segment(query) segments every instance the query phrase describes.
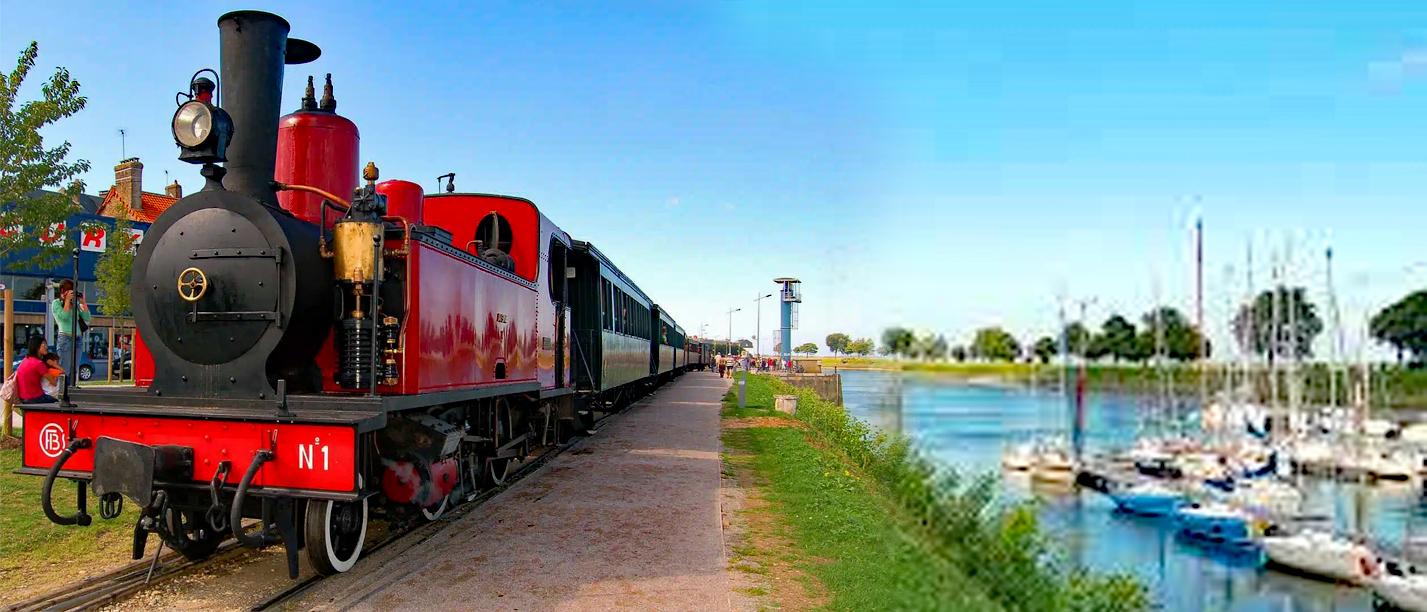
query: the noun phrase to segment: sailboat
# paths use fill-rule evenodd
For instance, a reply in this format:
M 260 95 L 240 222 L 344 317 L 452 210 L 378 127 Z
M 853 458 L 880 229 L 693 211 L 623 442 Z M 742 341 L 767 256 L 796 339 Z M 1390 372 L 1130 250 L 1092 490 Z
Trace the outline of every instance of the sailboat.
M 1384 562 L 1377 576 L 1370 585 L 1376 599 L 1388 604 L 1393 608 L 1413 612 L 1427 612 L 1427 575 L 1417 573 L 1415 567 Z
M 1176 526 L 1180 533 L 1192 539 L 1213 545 L 1234 548 L 1252 548 L 1257 544 L 1254 536 L 1256 529 L 1253 517 L 1245 511 L 1220 502 L 1197 502 L 1181 506 L 1175 510 L 1173 515 Z
M 1180 492 L 1156 482 L 1146 481 L 1118 490 L 1111 490 L 1108 494 L 1120 511 L 1143 516 L 1156 517 L 1172 515 L 1182 504 L 1187 503 L 1187 498 Z
M 1306 530 L 1297 534 L 1265 535 L 1261 542 L 1265 555 L 1270 563 L 1300 574 L 1356 585 L 1369 583 L 1378 572 L 1379 562 L 1375 553 L 1367 546 L 1328 532 L 1316 530 Z
M 1036 459 L 1035 443 L 1022 443 L 1009 447 L 1003 454 L 1001 464 L 1003 469 L 1022 472 L 1029 471 L 1034 468 Z

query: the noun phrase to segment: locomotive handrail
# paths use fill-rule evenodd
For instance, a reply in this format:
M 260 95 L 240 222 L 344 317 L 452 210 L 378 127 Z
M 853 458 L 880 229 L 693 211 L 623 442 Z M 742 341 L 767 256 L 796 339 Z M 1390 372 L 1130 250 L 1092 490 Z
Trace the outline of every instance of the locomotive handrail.
M 319 188 L 305 185 L 289 184 L 273 181 L 272 185 L 276 191 L 297 191 L 315 194 L 323 197 L 333 202 L 341 204 L 343 208 L 350 208 L 350 202 L 327 191 Z
M 41 500 L 42 510 L 47 518 L 56 524 L 65 526 L 74 525 L 87 526 L 91 524 L 92 518 L 86 511 L 86 504 L 85 485 L 82 481 L 78 483 L 77 511 L 73 514 L 66 516 L 59 515 L 55 510 L 52 503 L 52 493 L 54 482 L 63 466 L 76 450 L 89 447 L 91 441 L 87 438 L 74 438 L 66 447 L 56 459 L 46 476 L 41 493 Z
M 395 252 L 387 251 L 382 254 L 387 255 L 405 257 L 411 252 L 411 223 L 405 217 L 393 215 L 383 216 L 381 220 L 400 222 L 403 228 L 403 241 L 401 250 Z
M 238 542 L 248 547 L 261 547 L 271 543 L 265 533 L 251 534 L 246 532 L 242 525 L 242 511 L 244 498 L 250 485 L 258 470 L 262 465 L 274 458 L 274 453 L 270 450 L 263 449 L 256 452 L 253 459 L 239 483 L 229 511 L 229 522 L 233 535 Z

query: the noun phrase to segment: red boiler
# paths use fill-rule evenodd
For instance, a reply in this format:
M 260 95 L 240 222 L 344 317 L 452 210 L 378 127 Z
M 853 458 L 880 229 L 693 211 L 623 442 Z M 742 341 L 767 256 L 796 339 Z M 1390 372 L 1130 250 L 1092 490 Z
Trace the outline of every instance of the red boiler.
M 424 224 L 423 204 L 424 196 L 424 189 L 416 183 L 403 180 L 387 180 L 376 185 L 376 190 L 387 197 L 387 215 L 401 217 L 412 224 L 420 225 Z
M 327 74 L 322 101 L 316 101 L 310 76 L 301 109 L 280 119 L 274 180 L 284 184 L 301 185 L 324 190 L 344 200 L 351 197 L 358 184 L 359 154 L 359 134 L 357 126 L 350 120 L 335 113 L 336 102 L 332 94 L 331 74 Z M 322 219 L 322 195 L 300 191 L 280 191 L 277 196 L 281 206 L 299 218 L 318 225 Z M 342 213 L 330 209 L 325 216 L 329 228 Z

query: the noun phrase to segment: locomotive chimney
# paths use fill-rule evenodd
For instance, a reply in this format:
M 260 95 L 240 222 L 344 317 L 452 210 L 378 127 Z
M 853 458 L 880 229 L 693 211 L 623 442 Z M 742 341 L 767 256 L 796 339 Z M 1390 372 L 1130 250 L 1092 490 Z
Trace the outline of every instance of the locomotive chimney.
M 221 68 L 220 102 L 233 121 L 233 138 L 227 149 L 226 175 L 223 180 L 225 189 L 245 194 L 272 206 L 277 206 L 277 200 L 271 186 L 274 176 L 284 65 L 305 63 L 318 57 L 320 51 L 313 43 L 288 37 L 290 26 L 283 17 L 260 11 L 235 11 L 219 17 Z

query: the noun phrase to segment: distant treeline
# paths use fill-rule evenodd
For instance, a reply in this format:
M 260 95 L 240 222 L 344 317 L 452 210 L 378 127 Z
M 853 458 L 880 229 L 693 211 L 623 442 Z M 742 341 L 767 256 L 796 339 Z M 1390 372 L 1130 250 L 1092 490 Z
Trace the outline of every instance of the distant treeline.
M 1198 326 L 1177 308 L 1162 305 L 1139 316 L 1138 323 L 1118 313 L 1112 314 L 1093 330 L 1080 321 L 1066 323 L 1058 335 L 1021 340 L 1001 326 L 989 326 L 976 330 L 969 344 L 951 345 L 942 333 L 920 333 L 904 326 L 884 329 L 879 345 L 869 338 L 854 339 L 841 332 L 827 335 L 826 346 L 833 355 L 879 355 L 932 362 L 1005 361 L 1038 361 L 1044 365 L 1061 352 L 1107 364 L 1144 364 L 1157 355 L 1170 361 L 1185 362 L 1212 355 L 1213 348 Z M 1308 299 L 1306 288 L 1281 286 L 1261 293 L 1239 307 L 1231 321 L 1232 338 L 1244 353 L 1256 355 L 1272 364 L 1293 359 L 1312 360 L 1314 340 L 1326 330 L 1320 308 Z M 1417 368 L 1427 361 L 1427 291 L 1416 291 L 1381 309 L 1368 321 L 1372 338 L 1396 350 L 1398 363 Z

